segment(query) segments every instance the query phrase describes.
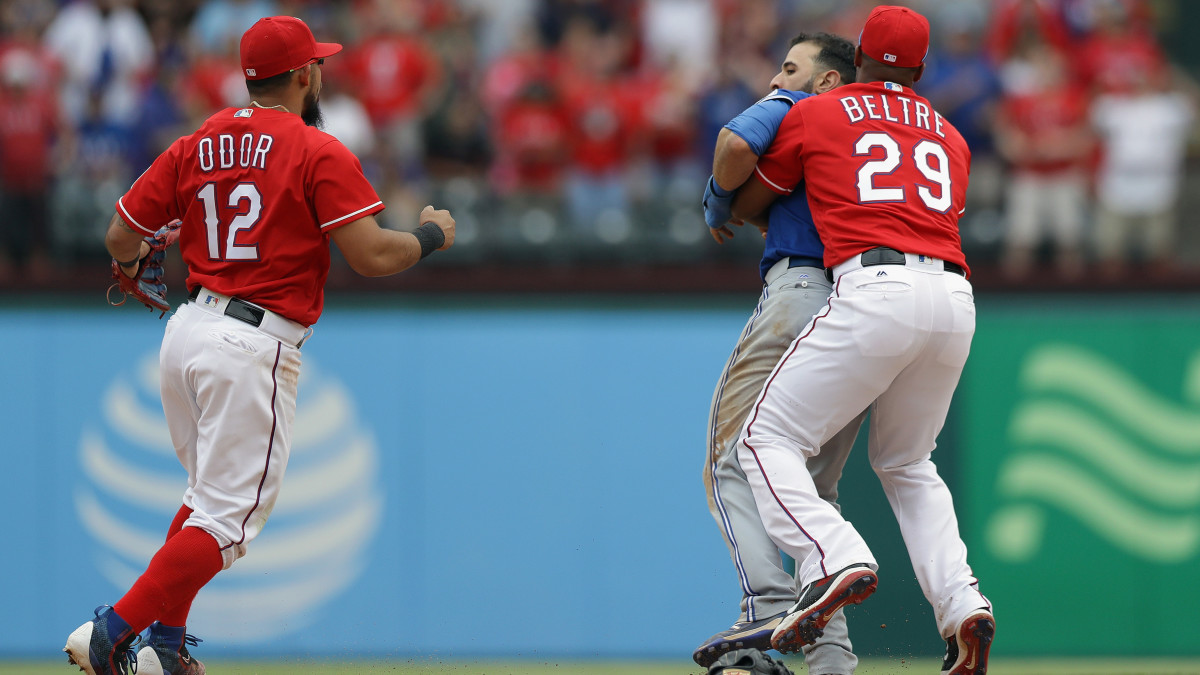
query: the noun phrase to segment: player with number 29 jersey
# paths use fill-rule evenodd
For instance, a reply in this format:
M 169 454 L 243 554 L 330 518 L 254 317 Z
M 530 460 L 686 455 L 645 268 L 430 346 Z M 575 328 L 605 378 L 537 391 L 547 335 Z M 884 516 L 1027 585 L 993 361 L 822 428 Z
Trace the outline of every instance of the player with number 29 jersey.
M 209 118 L 194 134 L 179 139 L 164 152 L 117 203 L 117 210 L 129 224 L 151 235 L 160 226 L 161 214 L 182 220 L 181 238 L 192 244 L 181 248 L 189 271 L 188 288 L 200 287 L 247 300 L 306 326 L 316 323 L 323 308 L 323 288 L 330 268 L 329 237 L 331 230 L 382 210 L 385 206 L 363 174 L 359 160 L 334 137 L 307 124 L 297 115 L 269 107 L 226 108 Z
M 996 625 L 992 607 L 968 564 L 951 493 L 932 460 L 975 333 L 976 311 L 957 224 L 965 205 L 970 155 L 962 136 L 911 88 L 924 72 L 929 45 L 929 20 L 906 6 L 879 5 L 869 13 L 855 50 L 856 83 L 796 103 L 785 116 L 774 142 L 756 166 L 758 180 L 743 184 L 733 202 L 732 215 L 757 222 L 770 204 L 804 179 L 833 291 L 824 307 L 802 330 L 777 363 L 750 412 L 737 442 L 738 460 L 753 491 L 756 508 L 770 539 L 795 560 L 799 600 L 772 632 L 771 647 L 787 653 L 812 645 L 837 611 L 867 599 L 881 582 L 880 567 L 864 537 L 819 493 L 808 468 L 838 430 L 870 407 L 869 458 L 899 525 L 914 572 L 947 648 L 940 675 L 984 675 Z
M 769 151 L 760 159 L 755 173 L 771 190 L 785 195 L 804 180 L 817 231 L 825 246 L 824 263 L 829 269 L 861 252 L 883 244 L 901 251 L 943 259 L 967 269 L 958 231 L 958 219 L 964 208 L 970 152 L 959 132 L 912 89 L 892 82 L 871 82 L 846 85 L 828 95 L 803 99 L 788 112 Z

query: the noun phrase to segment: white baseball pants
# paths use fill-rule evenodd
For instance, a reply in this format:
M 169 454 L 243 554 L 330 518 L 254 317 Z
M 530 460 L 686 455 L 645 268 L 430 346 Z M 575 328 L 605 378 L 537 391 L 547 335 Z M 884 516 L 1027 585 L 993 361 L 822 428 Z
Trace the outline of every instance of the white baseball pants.
M 976 322 L 971 284 L 963 277 L 943 270 L 940 260 L 909 255 L 906 265 L 861 266 L 857 256 L 835 268 L 835 287 L 827 307 L 806 326 L 770 375 L 743 428 L 738 444 L 739 461 L 753 490 L 759 513 L 773 541 L 797 560 L 800 584 L 812 583 L 854 563 L 877 564 L 865 541 L 831 504 L 821 498 L 805 463 L 865 408 L 872 406 L 869 458 L 895 514 L 921 588 L 934 609 L 939 632 L 948 636 L 973 609 L 991 606 L 980 593 L 967 563 L 950 493 L 930 459 L 969 351 Z
M 184 525 L 208 531 L 220 544 L 225 570 L 244 554 L 249 543 L 261 531 L 277 499 L 288 460 L 301 359 L 297 341 L 289 338 L 289 344 L 244 322 L 223 315 L 219 303 L 215 308 L 191 301 L 180 306 L 168 322 L 160 354 L 160 376 L 163 407 L 176 454 L 189 476 L 183 504 L 194 510 Z M 303 327 L 271 314 L 273 325 L 303 331 Z

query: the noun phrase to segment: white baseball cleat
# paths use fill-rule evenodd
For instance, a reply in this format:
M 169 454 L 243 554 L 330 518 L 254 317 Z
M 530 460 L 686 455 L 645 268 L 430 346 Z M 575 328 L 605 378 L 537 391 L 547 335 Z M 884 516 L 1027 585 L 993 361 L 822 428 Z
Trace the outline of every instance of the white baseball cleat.
M 88 675 L 128 675 L 136 670 L 135 654 L 133 648 L 140 638 L 121 617 L 116 614 L 111 607 L 103 606 L 95 610 L 96 618 L 80 626 L 71 633 L 63 649 L 67 653 L 69 662 Z

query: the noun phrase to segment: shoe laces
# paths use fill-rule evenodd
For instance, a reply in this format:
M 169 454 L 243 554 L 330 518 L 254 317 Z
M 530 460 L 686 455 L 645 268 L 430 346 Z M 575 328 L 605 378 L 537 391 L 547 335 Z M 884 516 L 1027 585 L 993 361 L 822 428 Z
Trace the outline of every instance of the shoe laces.
M 185 634 L 183 641 L 186 645 L 197 646 L 201 642 L 203 642 L 203 640 L 193 635 L 189 634 Z
M 123 675 L 136 675 L 137 671 L 137 652 L 136 647 L 140 644 L 142 639 L 140 635 L 136 635 L 128 641 L 124 648 L 119 644 L 114 646 L 114 654 L 113 663 Z
M 193 635 L 185 633 L 182 643 L 179 649 L 179 654 L 184 658 L 191 658 L 188 646 L 194 647 L 204 640 Z

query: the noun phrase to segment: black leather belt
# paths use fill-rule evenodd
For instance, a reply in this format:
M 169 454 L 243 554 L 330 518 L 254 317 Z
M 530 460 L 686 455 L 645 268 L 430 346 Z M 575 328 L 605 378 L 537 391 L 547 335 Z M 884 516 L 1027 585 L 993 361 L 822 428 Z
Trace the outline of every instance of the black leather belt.
M 906 265 L 906 253 L 887 247 L 875 247 L 860 254 L 860 264 L 864 267 L 883 265 Z M 965 271 L 960 265 L 947 261 L 943 261 L 943 271 L 953 273 L 965 277 Z M 832 267 L 826 270 L 826 275 L 832 282 Z
M 266 312 L 263 308 L 256 306 L 235 297 L 230 297 L 224 311 L 224 315 L 240 320 L 254 327 L 260 327 Z M 200 287 L 196 286 L 189 294 L 189 301 L 196 301 L 200 292 Z
M 788 268 L 805 267 L 814 267 L 820 269 L 824 268 L 824 263 L 822 259 L 813 257 L 803 256 L 789 256 Z

